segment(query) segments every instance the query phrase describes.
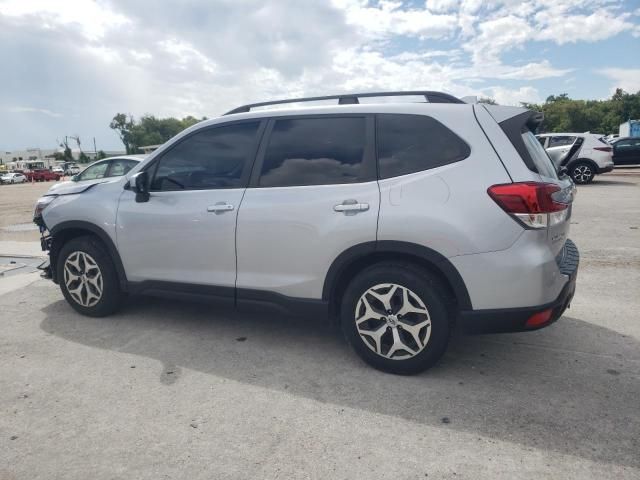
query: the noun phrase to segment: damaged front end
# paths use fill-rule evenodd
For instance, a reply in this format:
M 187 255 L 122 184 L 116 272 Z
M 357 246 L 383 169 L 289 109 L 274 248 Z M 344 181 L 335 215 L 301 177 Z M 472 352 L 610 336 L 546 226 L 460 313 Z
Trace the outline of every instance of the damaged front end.
M 53 238 L 46 225 L 42 216 L 42 212 L 55 197 L 42 197 L 37 203 L 35 208 L 33 222 L 38 226 L 41 236 L 40 241 L 42 250 L 48 253 L 48 258 L 41 264 L 37 267 L 41 272 L 41 277 L 45 279 L 53 279 L 53 274 L 50 257 Z M 45 202 L 41 202 L 42 199 L 48 199 L 52 199 Z

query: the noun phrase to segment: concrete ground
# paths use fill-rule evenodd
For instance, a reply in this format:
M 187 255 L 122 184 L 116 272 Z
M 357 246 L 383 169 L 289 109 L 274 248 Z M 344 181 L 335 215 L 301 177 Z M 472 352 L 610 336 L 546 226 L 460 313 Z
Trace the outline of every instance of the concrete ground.
M 262 315 L 241 316 L 206 305 L 136 297 L 120 314 L 100 320 L 76 315 L 52 283 L 22 274 L 4 278 L 5 292 L 0 298 L 0 479 L 131 479 L 321 478 L 466 479 L 524 478 L 539 479 L 640 479 L 640 170 L 617 170 L 580 189 L 573 213 L 572 236 L 582 254 L 577 293 L 571 308 L 558 323 L 538 332 L 453 338 L 448 352 L 440 365 L 417 377 L 400 377 L 381 373 L 364 365 L 333 330 L 320 323 Z M 0 249 L 15 248 L 17 243 L 0 242 Z

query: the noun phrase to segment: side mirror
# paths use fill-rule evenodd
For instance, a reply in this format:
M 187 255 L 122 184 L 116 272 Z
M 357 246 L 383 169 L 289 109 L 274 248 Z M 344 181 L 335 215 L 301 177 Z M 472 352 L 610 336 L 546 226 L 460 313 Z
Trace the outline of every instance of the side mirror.
M 129 186 L 132 191 L 136 193 L 136 202 L 146 202 L 150 199 L 149 188 L 149 177 L 146 170 L 137 173 L 132 176 L 129 180 Z

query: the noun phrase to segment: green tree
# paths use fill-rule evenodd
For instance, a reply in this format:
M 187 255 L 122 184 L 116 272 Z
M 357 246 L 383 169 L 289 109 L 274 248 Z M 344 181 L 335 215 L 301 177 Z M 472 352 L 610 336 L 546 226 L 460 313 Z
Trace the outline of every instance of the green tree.
M 128 116 L 122 113 L 118 113 L 113 119 L 110 125 L 112 129 L 116 130 L 128 153 L 137 153 L 142 146 L 162 144 L 185 129 L 205 119 L 198 119 L 192 116 L 187 116 L 181 120 L 176 118 L 171 117 L 162 119 L 151 115 L 144 115 L 137 121 L 130 115 Z
M 543 112 L 545 118 L 539 129 L 542 132 L 589 132 L 605 134 L 617 133 L 620 124 L 627 120 L 640 118 L 640 92 L 633 94 L 628 93 L 618 88 L 611 98 L 606 100 L 573 100 L 566 93 L 549 96 L 544 103 L 540 105 L 523 103 L 523 106 L 530 109 Z
M 492 105 L 497 105 L 497 103 L 494 98 L 488 97 L 481 97 L 478 99 L 478 103 L 480 103 Z
M 117 131 L 120 139 L 125 147 L 126 153 L 133 153 L 132 146 L 131 131 L 134 125 L 134 121 L 132 116 L 121 113 L 117 113 L 113 118 L 110 124 L 110 128 Z

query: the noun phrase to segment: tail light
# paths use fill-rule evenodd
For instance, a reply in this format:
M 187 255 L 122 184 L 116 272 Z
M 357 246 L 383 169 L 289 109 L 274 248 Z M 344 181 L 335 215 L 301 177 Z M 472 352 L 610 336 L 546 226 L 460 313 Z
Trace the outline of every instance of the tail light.
M 547 183 L 529 182 L 515 182 L 517 183 L 494 185 L 488 189 L 488 193 L 495 202 L 506 212 L 527 228 L 536 229 L 545 228 L 565 221 L 568 216 L 568 208 L 572 200 L 573 193 L 567 194 L 559 186 Z
M 609 146 L 610 147 L 593 147 L 594 150 L 606 152 L 612 152 L 613 150 L 613 148 Z

